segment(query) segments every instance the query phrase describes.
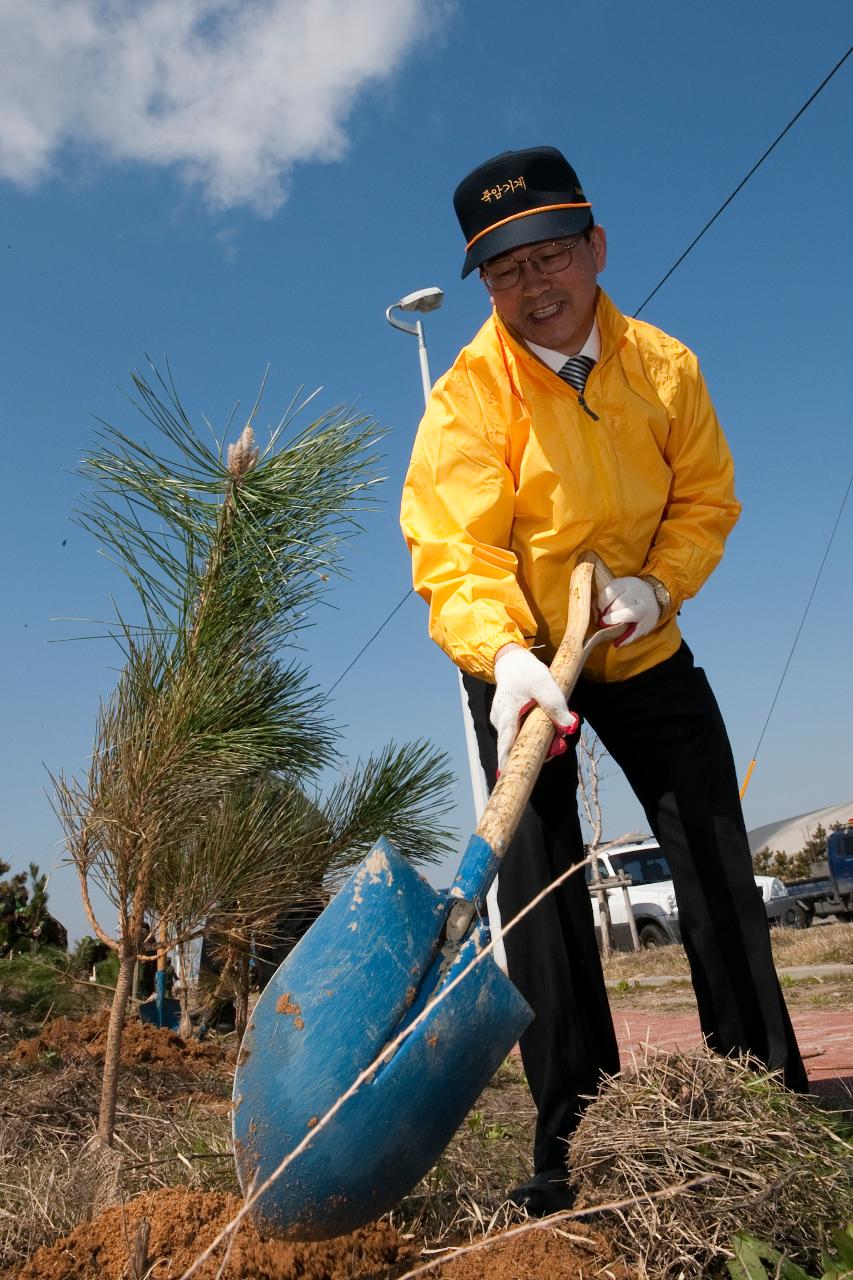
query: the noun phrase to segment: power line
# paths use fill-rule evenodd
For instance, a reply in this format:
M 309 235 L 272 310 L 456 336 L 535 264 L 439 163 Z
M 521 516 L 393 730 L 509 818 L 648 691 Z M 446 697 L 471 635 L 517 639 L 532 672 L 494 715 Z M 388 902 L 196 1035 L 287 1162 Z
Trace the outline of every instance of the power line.
M 840 59 L 782 130 L 758 160 L 704 226 L 641 304 L 634 314 L 636 318 L 685 259 L 692 250 L 735 197 L 742 189 L 775 148 L 835 75 L 853 51 L 852 45 Z
M 413 589 L 409 588 L 408 590 L 354 657 L 332 685 L 328 691 L 329 695 L 337 687 L 367 649 L 413 593 Z
M 817 573 L 783 670 L 747 771 L 740 794 L 742 800 L 748 787 L 756 762 L 758 753 L 774 710 L 817 588 L 848 498 L 853 484 L 853 472 L 851 475 Z
M 695 246 L 753 175 L 838 71 L 853 51 L 851 46 L 804 103 L 714 214 L 641 304 L 634 314 L 636 318 L 685 259 Z M 354 657 L 330 688 L 329 694 L 336 688 L 414 591 L 411 587 Z M 743 787 L 745 791 L 749 778 L 749 773 Z M 750 773 L 755 762 L 754 758 L 750 767 Z

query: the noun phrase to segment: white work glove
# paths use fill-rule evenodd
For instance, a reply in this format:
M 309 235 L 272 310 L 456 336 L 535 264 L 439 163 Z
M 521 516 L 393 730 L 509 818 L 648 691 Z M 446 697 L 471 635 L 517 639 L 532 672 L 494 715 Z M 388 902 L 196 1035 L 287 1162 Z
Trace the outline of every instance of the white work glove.
M 498 734 L 498 773 L 502 771 L 518 732 L 521 718 L 537 703 L 553 722 L 558 731 L 548 756 L 562 754 L 566 749 L 565 737 L 576 731 L 580 718 L 569 709 L 565 698 L 547 666 L 522 647 L 513 645 L 506 648 L 500 653 L 495 663 L 496 690 L 490 715 L 491 722 Z
M 632 624 L 628 632 L 613 643 L 615 647 L 627 645 L 649 633 L 659 621 L 660 607 L 654 591 L 650 584 L 639 577 L 621 577 L 614 579 L 598 593 L 597 602 L 601 625 Z

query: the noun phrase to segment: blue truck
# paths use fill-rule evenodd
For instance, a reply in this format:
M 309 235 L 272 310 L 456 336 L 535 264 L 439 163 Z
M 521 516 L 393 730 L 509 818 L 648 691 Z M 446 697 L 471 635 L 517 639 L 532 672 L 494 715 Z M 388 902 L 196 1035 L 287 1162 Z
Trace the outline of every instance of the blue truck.
M 845 826 L 829 834 L 827 838 L 825 876 L 788 882 L 787 887 L 788 896 L 795 904 L 803 927 L 810 925 L 816 917 L 834 916 L 842 920 L 853 920 L 853 820 L 848 820 Z

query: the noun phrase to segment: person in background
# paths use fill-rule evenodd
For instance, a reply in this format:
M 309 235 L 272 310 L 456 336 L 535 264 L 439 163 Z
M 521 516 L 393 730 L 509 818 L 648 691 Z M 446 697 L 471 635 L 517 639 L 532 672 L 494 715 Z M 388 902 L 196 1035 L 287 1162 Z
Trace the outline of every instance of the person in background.
M 807 1078 L 772 961 L 766 912 L 755 886 L 730 745 L 713 693 L 680 633 L 676 614 L 712 574 L 741 509 L 734 495 L 732 459 L 694 354 L 674 337 L 622 314 L 597 283 L 606 263 L 607 241 L 571 164 L 553 147 L 536 147 L 497 155 L 466 175 L 453 200 L 466 243 L 463 277 L 477 271 L 492 302 L 492 314 L 434 388 L 418 432 L 404 488 L 401 523 L 412 557 L 414 587 L 429 605 L 429 634 L 462 670 L 483 767 L 492 787 L 527 708 L 537 702 L 557 726 L 559 752 L 543 770 L 500 871 L 498 901 L 505 922 L 585 853 L 577 806 L 577 765 L 571 737 L 583 717 L 624 772 L 671 867 L 703 1034 L 714 1051 L 751 1053 L 795 1090 L 808 1091 Z M 620 1064 L 585 881 L 579 873 L 548 895 L 505 939 L 509 974 L 536 1014 L 521 1041 L 522 1062 L 537 1109 L 532 1178 L 510 1192 L 511 1201 L 534 1217 L 570 1207 L 573 1197 L 566 1170 L 567 1141 L 604 1073 L 616 1073 Z M 568 704 L 547 669 L 565 628 L 570 572 L 582 551 L 596 550 L 616 577 L 596 598 L 601 624 L 628 624 L 624 639 L 594 651 Z M 638 217 L 654 216 L 652 186 L 629 194 Z

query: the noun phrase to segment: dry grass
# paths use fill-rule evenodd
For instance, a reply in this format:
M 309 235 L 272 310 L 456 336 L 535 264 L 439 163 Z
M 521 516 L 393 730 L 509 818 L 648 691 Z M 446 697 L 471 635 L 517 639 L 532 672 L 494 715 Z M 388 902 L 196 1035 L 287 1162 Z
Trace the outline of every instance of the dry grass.
M 50 1058 L 29 1069 L 0 1064 L 0 1275 L 9 1273 L 39 1245 L 67 1232 L 81 1221 L 93 1195 L 82 1154 L 94 1131 L 100 1086 L 100 1067 L 85 1061 L 67 1065 Z M 428 1252 L 480 1239 L 502 1230 L 511 1219 L 505 1193 L 529 1176 L 534 1112 L 518 1057 L 506 1061 L 433 1170 L 393 1212 L 394 1226 Z M 202 1189 L 237 1191 L 231 1150 L 228 1077 L 129 1069 L 122 1072 L 117 1135 L 122 1161 L 118 1177 L 121 1196 L 183 1183 Z M 774 930 L 774 948 L 778 964 L 835 963 L 853 958 L 853 924 L 821 926 L 807 931 Z M 670 946 L 617 957 L 606 967 L 610 979 L 678 973 L 678 957 L 682 958 L 684 983 L 688 982 L 683 950 Z M 654 1139 L 654 1099 L 645 1098 L 648 1114 L 639 1112 L 626 1130 L 635 1140 L 648 1119 Z M 0 1056 L 20 1029 L 0 1014 Z M 738 1208 L 737 1225 L 762 1233 Z M 597 1136 L 611 1140 L 609 1116 Z M 690 1170 L 672 1171 L 671 1182 L 683 1181 Z M 680 1147 L 671 1128 L 664 1147 Z M 803 1209 L 791 1213 L 792 1222 L 805 1222 Z M 639 1190 L 640 1182 L 626 1178 L 628 1191 Z M 694 1001 L 689 986 L 683 986 L 684 999 Z M 658 989 L 649 993 L 659 1002 L 662 995 Z M 655 1210 L 662 1222 L 665 1208 Z M 700 1132 L 692 1120 L 689 1132 Z
M 85 1191 L 77 1177 L 80 1154 L 92 1127 L 85 1069 L 76 1066 L 52 1073 L 49 1078 L 34 1080 L 28 1076 L 19 1080 L 4 1071 L 0 1104 L 0 1266 L 9 1267 L 15 1262 L 22 1262 L 37 1245 L 42 1244 L 81 1220 L 85 1211 Z
M 633 1207 L 608 1215 L 607 1233 L 618 1248 L 646 1277 L 705 1277 L 724 1257 L 731 1257 L 730 1241 L 735 1232 L 745 1230 L 807 1264 L 849 1211 L 853 1189 L 853 1144 L 837 1121 L 807 1100 L 787 1091 L 749 1059 L 722 1059 L 703 1048 L 671 1055 L 649 1048 L 633 1067 L 606 1082 L 596 1101 L 590 1105 L 570 1146 L 569 1164 L 579 1189 L 579 1203 L 587 1206 L 657 1192 L 702 1176 L 708 1182 L 688 1193 L 655 1201 L 639 1198 Z
M 777 968 L 805 965 L 830 964 L 853 964 L 853 922 L 815 925 L 808 929 L 775 928 L 770 931 L 774 958 Z M 645 949 L 638 953 L 628 952 L 617 952 L 604 962 L 605 975 L 608 981 L 630 980 L 639 977 L 666 976 L 690 976 L 684 947 L 673 945 Z
M 622 979 L 610 985 L 608 995 L 614 1018 L 618 1019 L 622 1009 L 628 1008 L 633 1012 L 645 1011 L 658 1014 L 693 1014 L 696 1010 L 696 1000 L 689 978 L 682 977 L 653 984 L 637 979 Z M 789 1010 L 822 1009 L 840 1010 L 853 1005 L 853 965 L 847 970 L 836 974 L 794 978 L 783 972 L 780 979 Z M 853 1017 L 853 1007 L 848 1016 Z
M 400 1233 L 416 1240 L 426 1252 L 477 1239 L 505 1228 L 515 1216 L 506 1199 L 507 1191 L 525 1181 L 531 1174 L 531 1149 L 535 1112 L 518 1057 L 513 1056 L 504 1063 L 433 1169 L 398 1206 L 391 1218 Z
M 663 946 L 646 948 L 638 952 L 615 952 L 608 958 L 601 958 L 607 982 L 629 981 L 641 977 L 660 977 L 669 976 L 682 977 L 689 982 L 689 968 L 684 948 L 679 945 L 672 944 Z
M 771 931 L 774 959 L 778 967 L 824 964 L 853 964 L 853 922 L 819 924 L 803 930 L 780 928 Z
M 0 1275 L 12 1275 L 37 1247 L 69 1232 L 83 1220 L 93 1204 L 98 1208 L 108 1171 L 87 1148 L 96 1126 L 100 1086 L 100 1066 L 85 1060 L 67 1064 L 43 1061 L 36 1067 L 20 1068 L 0 1064 Z M 428 1251 L 484 1237 L 507 1226 L 511 1216 L 505 1197 L 507 1189 L 528 1177 L 534 1112 L 518 1058 L 510 1058 L 502 1067 L 433 1170 L 397 1208 L 391 1218 L 398 1229 Z M 230 1082 L 226 1076 L 197 1078 L 164 1072 L 125 1069 L 121 1075 L 116 1141 L 121 1160 L 115 1175 L 122 1200 L 142 1191 L 184 1183 L 203 1190 L 239 1191 L 235 1177 L 230 1134 Z
M 84 1219 L 91 1205 L 99 1202 L 104 1169 L 91 1155 L 88 1145 L 96 1127 L 101 1078 L 99 1065 L 85 1061 L 32 1068 L 0 1067 L 0 1274 L 11 1274 L 39 1246 L 69 1231 Z M 158 1187 L 185 1184 L 204 1189 L 237 1191 L 230 1140 L 229 1080 L 127 1070 L 122 1073 L 116 1136 L 118 1192 L 124 1198 Z

